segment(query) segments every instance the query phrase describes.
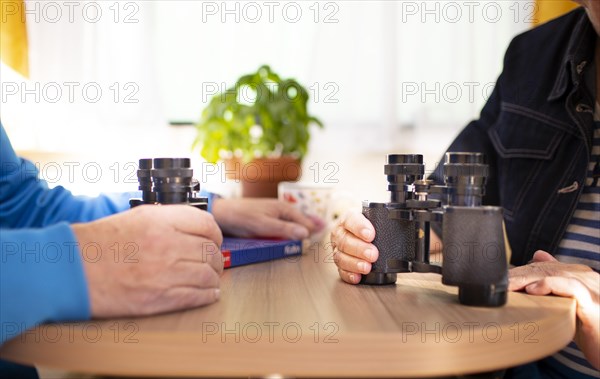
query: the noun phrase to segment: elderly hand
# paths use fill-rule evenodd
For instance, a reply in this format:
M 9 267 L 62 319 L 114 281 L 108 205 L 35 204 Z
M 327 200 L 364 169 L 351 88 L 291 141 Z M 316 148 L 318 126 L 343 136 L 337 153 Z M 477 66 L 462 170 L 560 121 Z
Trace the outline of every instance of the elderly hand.
M 214 303 L 219 297 L 219 275 L 223 269 L 223 259 L 220 249 L 222 235 L 211 214 L 185 205 L 162 205 L 158 206 L 140 206 L 128 211 L 92 222 L 72 225 L 72 229 L 77 239 L 88 285 L 92 317 L 105 317 L 137 316 L 177 310 Z
M 372 224 L 359 212 L 349 212 L 342 217 L 331 233 L 331 241 L 334 247 L 334 261 L 338 267 L 338 271 L 342 280 L 348 283 L 355 284 L 359 283 L 363 274 L 369 273 L 371 269 L 371 263 L 377 260 L 379 253 L 376 247 L 371 243 L 375 237 L 375 230 Z
M 320 231 L 324 226 L 323 221 L 315 217 L 307 217 L 299 210 L 290 204 L 276 199 L 240 198 L 242 199 L 215 199 L 212 208 L 212 213 L 224 233 L 240 237 L 268 237 L 300 240 L 306 238 L 312 233 Z
M 531 295 L 555 295 L 574 298 L 577 303 L 577 316 L 578 320 L 575 341 L 584 354 L 587 360 L 595 367 L 600 369 L 600 300 L 600 275 L 586 265 L 560 263 L 551 255 L 543 251 L 537 251 L 529 264 L 511 269 L 509 273 L 510 280 L 508 289 L 514 291 L 524 290 Z

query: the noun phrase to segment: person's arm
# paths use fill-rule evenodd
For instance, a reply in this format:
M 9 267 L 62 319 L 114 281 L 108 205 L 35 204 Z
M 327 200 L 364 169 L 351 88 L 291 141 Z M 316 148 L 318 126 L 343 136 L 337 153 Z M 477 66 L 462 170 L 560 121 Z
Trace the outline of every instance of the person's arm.
M 33 229 L 0 229 L 1 262 L 0 267 L 0 307 L 1 343 L 40 323 L 51 321 L 84 320 L 90 317 L 133 317 L 183 309 L 212 303 L 219 299 L 219 275 L 223 269 L 223 258 L 221 252 L 222 235 L 211 214 L 183 205 L 166 205 L 162 206 L 142 206 L 88 223 L 76 224 L 59 223 L 48 227 Z
M 0 344 L 11 338 L 44 321 L 84 320 L 90 318 L 90 311 L 87 287 L 81 259 L 74 234 L 67 223 L 59 223 L 49 227 L 38 229 L 22 229 L 16 230 L 0 229 L 1 258 L 0 269 Z
M 4 130 L 0 127 L 0 344 L 40 323 L 51 321 L 84 320 L 93 317 L 139 316 L 209 304 L 219 298 L 219 275 L 223 269 L 223 261 L 220 249 L 222 235 L 211 215 L 191 207 L 180 205 L 156 206 L 140 206 L 130 211 L 108 216 L 127 207 L 105 197 L 93 200 L 73 197 L 63 188 L 50 190 L 37 177 L 37 172 L 31 164 L 16 157 Z M 71 225 L 67 222 L 98 220 Z

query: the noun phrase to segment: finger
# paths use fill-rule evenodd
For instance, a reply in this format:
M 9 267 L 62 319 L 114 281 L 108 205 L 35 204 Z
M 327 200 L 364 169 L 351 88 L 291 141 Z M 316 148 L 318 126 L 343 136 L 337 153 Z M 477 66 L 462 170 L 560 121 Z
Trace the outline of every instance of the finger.
M 540 259 L 543 261 L 533 261 L 526 265 L 509 270 L 509 290 L 520 290 L 532 283 L 540 280 L 545 277 L 572 277 L 579 278 L 583 277 L 593 270 L 588 266 L 576 264 L 569 264 L 561 263 L 548 254 L 542 251 L 538 251 L 535 255 L 535 259 Z
M 331 234 L 331 241 L 338 250 L 344 253 L 369 262 L 373 262 L 377 260 L 378 256 L 378 250 L 374 245 L 356 237 L 356 236 L 339 224 L 334 229 Z
M 348 272 L 360 274 L 368 274 L 371 270 L 371 263 L 365 261 L 343 253 L 344 252 L 336 251 L 333 257 L 335 262 L 338 267 Z
M 539 264 L 534 263 L 522 266 L 513 268 L 509 270 L 509 291 L 517 291 L 522 290 L 528 285 L 535 282 L 540 280 L 548 275 L 544 269 Z
M 544 251 L 540 250 L 539 250 L 534 253 L 532 260 L 530 261 L 533 262 L 557 262 L 557 259 L 555 258 L 550 254 Z
M 208 263 L 216 273 L 220 274 L 223 270 L 223 257 L 221 249 L 213 242 L 203 238 L 183 234 L 177 238 L 177 245 L 174 246 L 176 257 L 176 262 L 184 261 L 200 263 Z
M 259 237 L 275 237 L 289 239 L 300 240 L 306 238 L 310 235 L 309 229 L 302 225 L 294 222 L 286 221 L 270 217 L 265 217 L 264 219 L 259 221 L 255 233 Z
M 552 294 L 565 297 L 572 297 L 576 299 L 579 306 L 588 307 L 592 305 L 593 301 L 588 288 L 582 283 L 578 279 L 566 277 L 546 277 L 542 279 L 526 286 L 525 289 L 527 293 L 534 295 L 545 295 Z
M 185 205 L 162 205 L 160 208 L 163 216 L 175 229 L 183 233 L 195 235 L 204 237 L 216 243 L 220 247 L 223 240 L 222 233 L 213 217 L 210 213 Z
M 340 277 L 344 282 L 352 284 L 357 284 L 359 283 L 361 279 L 361 275 L 356 273 L 346 271 L 338 268 L 338 270 Z
M 181 259 L 199 262 L 208 262 L 213 259 L 217 252 L 221 251 L 215 242 L 205 238 L 187 234 L 180 233 L 171 239 L 172 242 L 171 246 L 176 253 L 179 261 Z
M 347 212 L 342 218 L 340 224 L 346 229 L 352 233 L 356 236 L 367 242 L 372 242 L 375 236 L 375 230 L 372 224 L 361 213 L 355 212 Z
M 532 275 L 525 274 L 519 275 L 511 275 L 509 270 L 509 288 L 508 286 L 509 291 L 518 291 L 523 290 L 527 286 L 542 279 L 545 276 L 541 275 L 530 274 Z
M 218 288 L 220 280 L 219 275 L 210 264 L 187 261 L 180 261 L 174 265 L 171 269 L 164 271 L 167 277 L 166 281 L 170 287 L 194 287 L 199 289 L 212 288 Z
M 311 231 L 314 232 L 319 232 L 323 230 L 325 228 L 326 224 L 325 220 L 321 219 L 320 217 L 316 215 L 308 214 L 307 217 L 311 219 L 315 226 L 315 229 Z
M 318 225 L 309 217 L 302 212 L 297 208 L 285 202 L 281 201 L 277 201 L 280 216 L 283 220 L 290 221 L 303 226 L 309 231 L 311 232 L 316 230 Z
M 164 292 L 164 294 L 151 304 L 148 304 L 145 310 L 147 314 L 151 314 L 181 310 L 212 304 L 220 298 L 220 288 L 210 288 L 200 289 L 193 287 L 173 287 Z
M 209 264 L 216 273 L 220 275 L 224 269 L 224 260 L 222 252 L 220 247 L 210 241 L 205 241 L 202 242 L 200 250 L 203 261 Z

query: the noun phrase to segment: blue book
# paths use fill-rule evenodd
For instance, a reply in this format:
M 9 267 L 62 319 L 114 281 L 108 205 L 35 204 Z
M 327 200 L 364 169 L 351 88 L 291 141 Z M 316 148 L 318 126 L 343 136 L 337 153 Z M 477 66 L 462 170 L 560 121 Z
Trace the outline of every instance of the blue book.
M 298 240 L 251 239 L 233 238 L 225 238 L 221 248 L 224 258 L 224 267 L 226 268 L 267 261 L 298 255 L 302 254 L 302 241 Z

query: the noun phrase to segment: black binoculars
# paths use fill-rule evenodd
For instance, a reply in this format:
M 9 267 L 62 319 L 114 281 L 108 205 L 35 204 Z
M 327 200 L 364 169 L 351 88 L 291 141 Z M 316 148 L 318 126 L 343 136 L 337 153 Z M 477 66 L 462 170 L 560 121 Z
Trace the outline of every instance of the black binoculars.
M 193 171 L 189 158 L 157 158 L 153 159 L 140 159 L 137 175 L 139 185 L 138 189 L 142 191 L 142 199 L 130 199 L 130 208 L 140 205 L 145 204 L 181 204 L 190 205 L 203 210 L 207 210 L 208 200 L 206 197 L 199 197 L 200 188 L 200 184 L 197 180 L 193 178 Z
M 434 185 L 432 181 L 424 180 L 425 168 L 422 155 L 389 155 L 384 169 L 388 182 L 388 189 L 391 193 L 390 203 L 363 202 L 363 214 L 374 226 L 376 234 L 373 244 L 379 249 L 379 259 L 373 263 L 371 273 L 362 276 L 361 284 L 380 285 L 397 283 L 397 273 L 410 272 L 429 272 L 442 274 L 442 283 L 459 287 L 459 303 L 466 305 L 496 307 L 506 304 L 508 281 L 507 243 L 505 239 L 502 211 L 501 207 L 481 206 L 489 170 L 483 154 L 476 153 L 450 152 L 445 155 L 443 169 L 445 185 Z M 430 230 L 433 223 L 441 224 L 443 249 L 441 266 L 430 264 Z

